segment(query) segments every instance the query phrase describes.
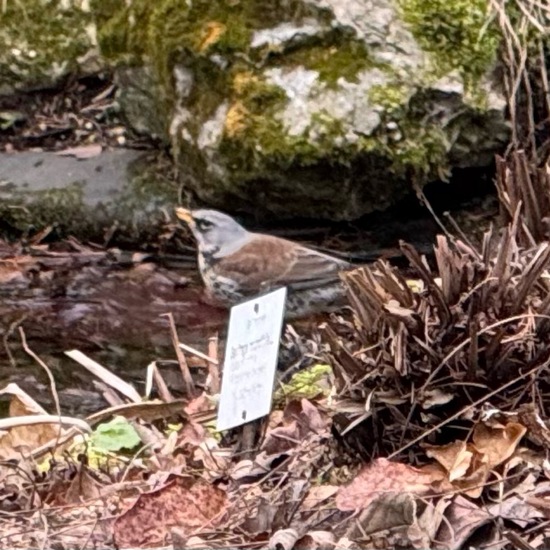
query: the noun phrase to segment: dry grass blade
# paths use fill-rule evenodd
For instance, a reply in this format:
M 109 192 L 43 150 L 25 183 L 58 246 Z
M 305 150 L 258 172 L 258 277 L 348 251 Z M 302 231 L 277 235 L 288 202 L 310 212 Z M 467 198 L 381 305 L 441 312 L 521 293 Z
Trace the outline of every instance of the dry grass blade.
M 75 427 L 84 432 L 89 433 L 92 431 L 90 426 L 84 421 L 80 419 L 72 417 L 48 415 L 36 415 L 20 416 L 3 419 L 0 419 L 0 430 L 7 430 L 14 427 L 38 425 L 43 424 L 59 424 L 60 426 Z
M 153 379 L 154 379 L 156 386 L 157 384 L 159 394 L 162 400 L 169 403 L 175 400 L 171 393 L 164 379 L 157 366 L 156 362 L 153 362 L 147 367 L 151 369 Z
M 129 384 L 78 350 L 71 350 L 64 352 L 67 356 L 79 363 L 106 384 L 119 392 L 135 403 L 139 403 L 142 399 L 138 392 Z
M 403 244 L 402 249 L 424 287 L 413 293 L 395 270 L 382 262 L 347 274 L 343 277 L 354 313 L 354 324 L 333 322 L 323 333 L 331 347 L 328 359 L 334 367 L 337 388 L 341 398 L 355 401 L 358 407 L 369 399 L 372 414 L 346 432 L 346 438 L 358 438 L 357 447 L 369 456 L 401 452 L 428 437 L 431 444 L 452 439 L 454 429 L 458 435 L 472 424 L 464 413 L 474 414 L 490 397 L 492 406 L 511 411 L 532 399 L 550 408 L 547 396 L 536 388 L 550 383 L 547 366 L 550 353 L 550 244 L 533 245 L 534 237 L 540 234 L 541 226 L 525 218 L 546 215 L 546 198 L 535 205 L 537 194 L 544 192 L 550 198 L 550 184 L 547 171 L 540 177 L 526 171 L 525 157 L 516 154 L 514 160 L 499 163 L 500 195 L 508 226 L 498 235 L 491 229 L 485 234 L 479 252 L 469 244 L 439 236 L 435 252 L 435 267 L 431 268 L 412 246 Z M 536 373 L 537 385 L 524 385 L 524 379 Z M 342 422 L 343 430 L 352 422 Z
M 521 306 L 527 297 L 528 293 L 532 291 L 537 281 L 541 276 L 543 271 L 547 269 L 550 263 L 550 246 L 548 243 L 544 243 L 537 251 L 534 257 L 526 267 L 517 287 L 517 293 L 511 307 L 510 314 L 515 315 L 519 310 Z
M 451 313 L 443 292 L 436 283 L 433 276 L 430 273 L 424 262 L 416 250 L 409 244 L 402 242 L 400 244 L 402 251 L 417 271 L 419 276 L 427 286 L 436 302 L 436 307 L 439 308 L 441 316 L 440 322 L 446 325 L 451 321 Z
M 209 378 L 209 389 L 212 395 L 219 394 L 221 386 L 220 379 L 219 361 L 218 354 L 218 334 L 209 338 L 208 347 L 208 356 L 209 360 L 208 364 Z
M 206 361 L 207 362 L 217 366 L 219 364 L 217 358 L 213 357 L 210 357 L 210 355 L 205 354 L 188 345 L 184 344 L 180 342 L 178 345 L 181 349 L 193 355 Z
M 503 38 L 503 46 L 501 50 L 501 59 L 505 68 L 503 74 L 512 131 L 512 150 L 524 148 L 530 161 L 536 165 L 546 163 L 550 150 L 550 141 L 548 137 L 548 129 L 550 122 L 550 101 L 547 96 L 548 86 L 547 68 L 548 64 L 548 57 L 543 45 L 550 30 L 548 9 L 544 2 L 518 0 L 511 4 L 503 0 L 490 0 L 489 4 L 493 12 Z
M 548 224 L 550 220 L 550 175 L 547 169 L 531 169 L 527 157 L 523 151 L 518 151 L 509 155 L 509 161 L 497 156 L 497 172 L 496 185 L 504 223 L 510 223 L 517 212 L 522 224 L 517 236 L 518 244 L 525 247 L 530 247 L 548 238 Z

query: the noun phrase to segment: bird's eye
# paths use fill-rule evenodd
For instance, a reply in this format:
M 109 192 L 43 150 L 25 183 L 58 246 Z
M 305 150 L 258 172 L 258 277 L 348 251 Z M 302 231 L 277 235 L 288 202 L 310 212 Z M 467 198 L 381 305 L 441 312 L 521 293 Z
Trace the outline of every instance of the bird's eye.
M 197 220 L 196 221 L 197 227 L 202 231 L 206 231 L 215 225 L 211 222 L 205 219 L 199 219 Z

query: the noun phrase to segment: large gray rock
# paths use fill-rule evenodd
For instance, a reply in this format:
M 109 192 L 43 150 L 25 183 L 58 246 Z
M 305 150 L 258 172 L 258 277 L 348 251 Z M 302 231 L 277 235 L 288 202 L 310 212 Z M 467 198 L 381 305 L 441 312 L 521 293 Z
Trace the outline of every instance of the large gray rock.
M 0 93 L 49 85 L 69 73 L 102 67 L 106 59 L 97 60 L 97 43 L 104 57 L 117 64 L 118 100 L 129 123 L 140 133 L 150 134 L 170 144 L 182 178 L 201 200 L 225 210 L 245 209 L 257 214 L 351 219 L 393 203 L 411 190 L 410 179 L 419 184 L 445 178 L 454 167 L 486 166 L 506 144 L 510 134 L 504 113 L 504 101 L 493 66 L 500 37 L 496 25 L 487 14 L 487 0 L 284 0 L 245 0 L 214 2 L 207 0 L 29 0 L 25 2 L 8 2 L 0 17 Z
M 161 229 L 166 220 L 165 212 L 172 209 L 177 200 L 176 188 L 155 178 L 154 159 L 137 151 L 119 149 L 104 152 L 94 157 L 81 160 L 73 156 L 64 156 L 43 152 L 0 153 L 0 219 L 5 228 L 10 226 L 19 231 L 38 230 L 48 226 L 57 226 L 65 233 L 102 242 L 109 235 L 113 234 L 123 242 L 139 242 L 149 235 L 153 235 Z
M 505 103 L 493 70 L 499 38 L 496 28 L 487 18 L 485 0 L 432 1 L 408 0 L 295 0 L 282 5 L 261 0 L 227 4 L 161 0 L 146 12 L 140 11 L 143 27 L 135 36 L 147 36 L 150 41 L 141 44 L 141 60 L 156 68 L 156 81 L 162 90 L 166 139 L 171 141 L 178 164 L 198 196 L 205 202 L 228 210 L 241 209 L 280 216 L 305 216 L 350 219 L 391 204 L 411 190 L 410 178 L 421 184 L 446 177 L 454 167 L 485 166 L 508 142 L 509 128 L 505 118 Z M 109 31 L 132 17 L 132 9 L 113 15 Z M 104 45 L 115 43 L 103 30 Z M 141 117 L 139 124 L 154 121 L 152 117 Z

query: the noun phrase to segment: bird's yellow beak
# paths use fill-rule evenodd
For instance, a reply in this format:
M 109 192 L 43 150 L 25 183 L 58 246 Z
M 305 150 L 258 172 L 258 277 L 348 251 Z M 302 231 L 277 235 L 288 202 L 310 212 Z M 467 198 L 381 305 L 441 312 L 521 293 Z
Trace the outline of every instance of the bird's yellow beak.
M 177 207 L 175 210 L 177 217 L 188 224 L 192 224 L 193 222 L 193 217 L 191 211 L 182 207 Z

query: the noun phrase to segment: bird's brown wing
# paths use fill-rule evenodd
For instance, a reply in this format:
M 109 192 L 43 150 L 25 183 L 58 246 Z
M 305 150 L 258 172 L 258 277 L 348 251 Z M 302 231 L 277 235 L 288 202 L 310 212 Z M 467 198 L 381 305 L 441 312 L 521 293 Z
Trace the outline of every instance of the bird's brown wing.
M 215 269 L 236 280 L 242 288 L 253 292 L 264 286 L 271 287 L 280 285 L 289 286 L 295 289 L 304 289 L 318 286 L 338 280 L 338 273 L 351 267 L 350 263 L 344 261 L 277 237 L 262 235 L 253 235 L 250 241 L 237 252 L 218 261 Z

